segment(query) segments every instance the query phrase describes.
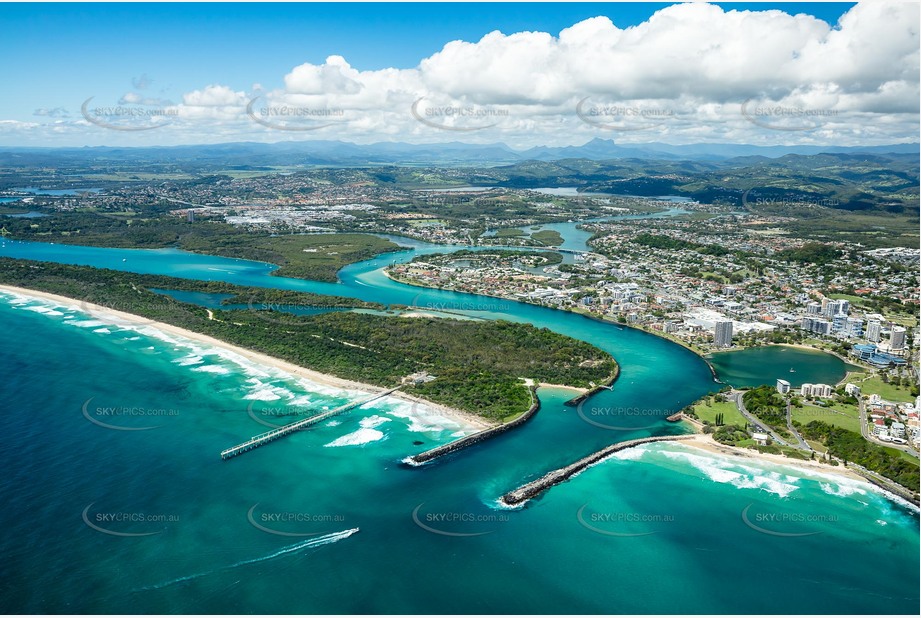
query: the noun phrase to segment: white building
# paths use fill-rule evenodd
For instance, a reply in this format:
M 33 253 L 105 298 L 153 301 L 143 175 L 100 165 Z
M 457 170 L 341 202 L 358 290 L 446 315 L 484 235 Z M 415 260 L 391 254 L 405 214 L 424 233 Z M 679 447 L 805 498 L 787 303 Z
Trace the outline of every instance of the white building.
M 863 332 L 863 320 L 860 318 L 848 317 L 845 324 L 844 333 L 846 336 L 856 338 L 862 336 Z
M 802 329 L 811 332 L 823 335 L 827 335 L 831 333 L 832 329 L 832 323 L 827 320 L 807 316 L 803 318 L 802 325 Z
M 878 419 L 873 422 L 873 435 L 881 439 L 889 439 L 889 430 L 882 419 Z
M 823 299 L 822 312 L 825 316 L 831 318 L 838 314 L 848 314 L 850 309 L 849 305 L 849 301 L 843 300 L 835 300 Z
M 800 389 L 801 396 L 806 397 L 828 397 L 834 393 L 832 386 L 825 384 L 803 384 Z
M 845 386 L 845 392 L 849 395 L 855 397 L 860 397 L 861 391 L 860 386 L 848 382 Z
M 901 350 L 905 348 L 906 334 L 906 328 L 899 326 L 892 326 L 890 333 L 890 350 Z
M 733 321 L 718 321 L 715 323 L 714 338 L 714 344 L 719 347 L 729 347 L 732 345 L 733 331 Z
M 790 392 L 791 388 L 790 382 L 782 379 L 778 379 L 776 385 L 776 390 L 781 394 L 786 394 Z
M 867 322 L 866 335 L 866 339 L 871 342 L 878 343 L 881 337 L 881 323 L 876 320 L 871 320 Z

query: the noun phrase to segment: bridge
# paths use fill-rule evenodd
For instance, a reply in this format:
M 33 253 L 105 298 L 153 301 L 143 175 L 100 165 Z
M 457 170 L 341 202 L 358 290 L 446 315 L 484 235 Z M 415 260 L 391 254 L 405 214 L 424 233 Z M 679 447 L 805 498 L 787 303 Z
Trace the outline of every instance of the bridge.
M 224 450 L 220 453 L 222 460 L 227 460 L 246 452 L 305 428 L 314 425 L 332 417 L 384 397 L 402 388 L 400 385 L 355 402 L 349 403 L 329 411 L 285 425 L 267 432 L 254 436 L 245 442 Z

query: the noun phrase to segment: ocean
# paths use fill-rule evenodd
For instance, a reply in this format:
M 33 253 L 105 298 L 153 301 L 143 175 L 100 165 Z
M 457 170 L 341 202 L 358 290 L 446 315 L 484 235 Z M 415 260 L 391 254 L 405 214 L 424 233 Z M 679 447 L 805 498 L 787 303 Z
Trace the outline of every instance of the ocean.
M 584 422 L 587 411 L 563 406 L 571 391 L 540 389 L 544 408 L 524 427 L 419 469 L 404 466 L 402 458 L 456 438 L 471 430 L 427 408 L 392 398 L 380 400 L 236 458 L 222 462 L 219 451 L 278 424 L 354 400 L 362 394 L 318 385 L 224 351 L 163 333 L 150 325 L 133 326 L 84 313 L 78 303 L 62 305 L 0 293 L 4 411 L 0 418 L 4 533 L 0 539 L 0 608 L 11 613 L 918 613 L 918 511 L 857 481 L 825 473 L 708 453 L 679 444 L 656 444 L 623 451 L 514 511 L 499 508 L 495 500 L 510 489 L 611 442 L 678 429 L 660 421 L 660 414 L 713 387 L 706 365 L 679 347 L 639 332 L 617 331 L 601 342 L 624 366 L 615 390 L 593 399 L 594 416 L 615 428 Z M 587 337 L 605 325 L 573 315 L 574 328 Z M 646 411 L 607 418 L 605 410 Z

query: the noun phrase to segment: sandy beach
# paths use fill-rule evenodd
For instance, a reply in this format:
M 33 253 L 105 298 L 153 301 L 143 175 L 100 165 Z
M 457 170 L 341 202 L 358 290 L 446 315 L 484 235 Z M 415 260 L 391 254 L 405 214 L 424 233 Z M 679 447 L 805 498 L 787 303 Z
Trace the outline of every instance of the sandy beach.
M 813 471 L 842 476 L 853 480 L 857 480 L 871 485 L 866 479 L 855 472 L 841 465 L 835 466 L 814 460 L 799 460 L 775 454 L 763 454 L 751 449 L 729 446 L 718 443 L 708 434 L 697 434 L 692 438 L 682 441 L 680 444 L 716 454 L 744 459 L 761 461 Z
M 556 389 L 560 389 L 570 391 L 581 394 L 587 393 L 589 389 L 585 388 L 563 385 L 548 383 L 544 382 L 540 382 L 536 385 L 541 388 Z
M 286 361 L 228 343 L 206 335 L 110 308 L 67 297 L 29 289 L 6 285 L 0 285 L 0 290 L 26 297 L 50 301 L 68 307 L 73 307 L 102 321 L 116 325 L 122 323 L 136 326 L 140 325 L 154 328 L 168 335 L 219 348 L 232 352 L 254 363 L 270 367 L 323 386 L 372 394 L 386 390 L 381 387 L 340 378 L 302 367 Z M 477 430 L 488 428 L 494 424 L 472 414 L 397 391 L 389 396 L 429 407 L 435 413 Z

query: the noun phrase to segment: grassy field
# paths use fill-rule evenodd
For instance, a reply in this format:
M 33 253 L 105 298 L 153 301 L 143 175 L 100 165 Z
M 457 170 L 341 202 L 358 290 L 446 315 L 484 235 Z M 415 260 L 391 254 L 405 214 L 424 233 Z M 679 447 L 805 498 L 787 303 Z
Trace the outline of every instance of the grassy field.
M 915 464 L 919 464 L 919 459 L 902 450 L 888 447 L 883 447 L 886 451 L 893 455 L 896 455 L 907 461 Z
M 806 405 L 802 408 L 792 407 L 792 419 L 802 424 L 806 424 L 816 419 L 832 425 L 860 433 L 859 413 L 856 405 L 852 405 L 836 402 L 831 405 L 824 407 Z
M 713 403 L 709 406 L 702 402 L 695 405 L 694 410 L 698 417 L 702 421 L 708 421 L 714 425 L 716 414 L 721 413 L 724 415 L 723 422 L 726 425 L 736 425 L 742 427 L 747 426 L 748 422 L 741 414 L 734 403 L 730 402 L 721 402 Z
M 917 325 L 918 321 L 917 317 L 906 313 L 898 313 L 894 314 L 886 314 L 886 319 L 900 325 L 908 327 L 913 327 Z
M 855 383 L 861 386 L 861 395 L 878 394 L 885 400 L 899 402 L 907 402 L 916 399 L 911 394 L 909 388 L 884 383 L 878 376 L 874 376 Z
M 827 296 L 836 300 L 847 300 L 853 304 L 862 304 L 864 301 L 864 299 L 858 296 L 846 294 L 831 294 Z
M 514 228 L 504 228 L 496 231 L 495 236 L 499 238 L 508 237 L 512 237 L 525 236 L 526 232 L 520 229 Z

